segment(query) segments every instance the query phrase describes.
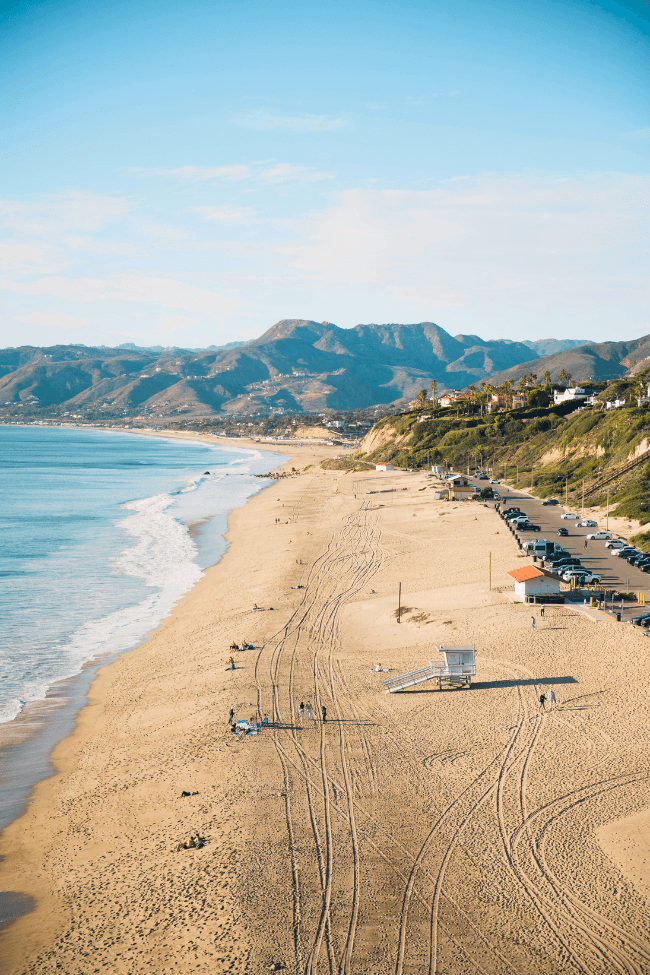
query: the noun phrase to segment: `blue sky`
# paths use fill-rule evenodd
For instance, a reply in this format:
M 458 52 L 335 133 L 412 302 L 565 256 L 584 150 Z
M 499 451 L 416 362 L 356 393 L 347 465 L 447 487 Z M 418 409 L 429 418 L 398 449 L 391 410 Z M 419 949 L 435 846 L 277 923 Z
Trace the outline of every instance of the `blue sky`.
M 205 345 L 255 337 L 281 318 L 309 318 L 349 327 L 361 322 L 434 321 L 452 333 L 476 333 L 488 338 L 576 337 L 597 340 L 631 338 L 650 332 L 648 304 L 649 99 L 650 9 L 647 3 L 539 2 L 331 3 L 70 3 L 51 1 L 39 4 L 0 4 L 3 90 L 1 109 L 0 289 L 2 345 L 62 343 Z

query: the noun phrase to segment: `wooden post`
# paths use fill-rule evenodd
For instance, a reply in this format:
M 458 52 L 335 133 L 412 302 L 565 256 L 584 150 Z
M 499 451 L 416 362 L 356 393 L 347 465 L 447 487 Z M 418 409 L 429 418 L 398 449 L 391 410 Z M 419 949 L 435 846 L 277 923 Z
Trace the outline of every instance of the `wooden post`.
M 401 582 L 399 583 L 398 598 L 398 615 L 397 620 L 398 624 L 401 623 Z

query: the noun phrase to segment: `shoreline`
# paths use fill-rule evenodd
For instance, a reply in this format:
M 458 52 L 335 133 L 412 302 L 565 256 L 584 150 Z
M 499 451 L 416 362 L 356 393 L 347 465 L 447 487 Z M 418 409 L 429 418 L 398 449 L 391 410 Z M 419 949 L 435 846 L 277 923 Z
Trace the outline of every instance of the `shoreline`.
M 529 608 L 511 604 L 498 592 L 519 553 L 488 507 L 433 501 L 432 483 L 423 474 L 323 471 L 317 466 L 254 495 L 228 518 L 227 550 L 144 644 L 99 671 L 72 734 L 54 749 L 55 774 L 37 785 L 25 814 L 0 837 L 2 885 L 34 897 L 36 907 L 0 933 L 6 975 L 50 973 L 57 965 L 69 975 L 107 966 L 118 975 L 268 971 L 276 962 L 297 975 L 312 958 L 314 974 L 347 957 L 348 971 L 427 970 L 431 953 L 442 971 L 463 975 L 474 965 L 493 975 L 513 970 L 547 975 L 562 968 L 564 956 L 535 906 L 541 896 L 572 954 L 600 945 L 608 958 L 607 931 L 630 932 L 629 946 L 612 948 L 646 964 L 633 938 L 649 919 L 637 879 L 601 851 L 597 830 L 618 818 L 638 816 L 650 803 L 650 785 L 644 772 L 647 697 L 650 672 L 639 635 L 608 620 L 598 625 L 565 607 L 550 610 L 532 637 Z M 377 662 L 395 675 L 419 668 L 432 656 L 432 644 L 467 644 L 475 633 L 478 675 L 473 689 L 384 694 Z M 554 898 L 545 875 L 538 876 L 527 848 L 529 830 L 542 843 L 553 875 L 569 887 L 587 919 L 578 932 L 564 913 L 565 893 Z M 272 725 L 257 736 L 231 736 L 226 719 L 231 705 L 242 720 L 268 713 Z M 540 688 L 556 688 L 559 709 L 542 714 L 536 704 Z M 252 643 L 255 649 L 235 654 L 236 671 L 227 666 L 232 639 Z M 179 849 L 191 834 L 205 836 L 204 849 Z M 623 657 L 626 679 L 612 686 L 612 669 Z M 299 700 L 313 702 L 313 720 L 300 719 Z M 432 915 L 436 884 L 445 885 L 438 914 Z M 285 463 L 307 465 L 308 447 Z M 401 621 L 396 613 L 398 586 L 402 586 Z M 377 481 L 400 492 L 376 493 Z M 495 591 L 488 591 L 488 559 Z
M 0 760 L 2 764 L 2 797 L 0 801 L 0 833 L 24 813 L 35 785 L 55 773 L 51 755 L 58 744 L 74 733 L 78 716 L 86 705 L 90 688 L 100 670 L 111 665 L 123 655 L 132 652 L 151 638 L 151 632 L 127 650 L 111 651 L 85 661 L 77 673 L 54 681 L 47 689 L 43 699 L 28 702 L 14 718 L 0 725 Z M 204 442 L 226 449 L 240 448 L 244 452 L 255 451 L 275 452 L 271 446 L 263 447 L 250 441 L 232 443 L 221 438 L 215 445 L 212 438 L 192 434 L 179 436 L 165 431 L 123 431 L 116 432 L 184 441 L 190 440 Z M 193 523 L 187 526 L 191 538 L 197 532 L 199 525 Z M 260 486 L 248 499 L 246 503 L 272 484 Z M 0 930 L 6 922 L 3 910 L 0 906 Z M 184 593 L 172 608 L 172 615 L 179 604 L 189 593 Z M 229 531 L 230 511 L 224 538 Z M 214 566 L 210 565 L 203 570 L 203 574 Z M 105 433 L 104 428 L 92 428 Z M 272 468 L 270 475 L 278 468 Z

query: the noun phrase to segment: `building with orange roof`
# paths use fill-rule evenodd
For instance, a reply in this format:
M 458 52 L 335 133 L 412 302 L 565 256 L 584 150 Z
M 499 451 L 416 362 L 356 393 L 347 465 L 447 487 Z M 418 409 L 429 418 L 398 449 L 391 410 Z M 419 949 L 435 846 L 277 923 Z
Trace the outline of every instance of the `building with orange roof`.
M 560 592 L 560 583 L 558 579 L 546 574 L 534 565 L 527 565 L 511 571 L 507 574 L 514 579 L 515 595 L 525 602 L 533 600 L 537 597 L 552 596 L 557 597 Z

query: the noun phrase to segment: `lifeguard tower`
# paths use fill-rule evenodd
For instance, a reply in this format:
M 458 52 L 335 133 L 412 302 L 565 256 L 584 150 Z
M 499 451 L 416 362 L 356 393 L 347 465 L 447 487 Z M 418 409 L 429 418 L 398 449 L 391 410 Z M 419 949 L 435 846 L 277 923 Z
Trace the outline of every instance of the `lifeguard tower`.
M 471 687 L 471 678 L 476 674 L 475 655 L 475 645 L 446 645 L 435 645 L 445 661 L 430 661 L 427 667 L 383 681 L 386 693 L 395 693 L 430 680 L 437 681 L 439 691 L 444 687 Z

